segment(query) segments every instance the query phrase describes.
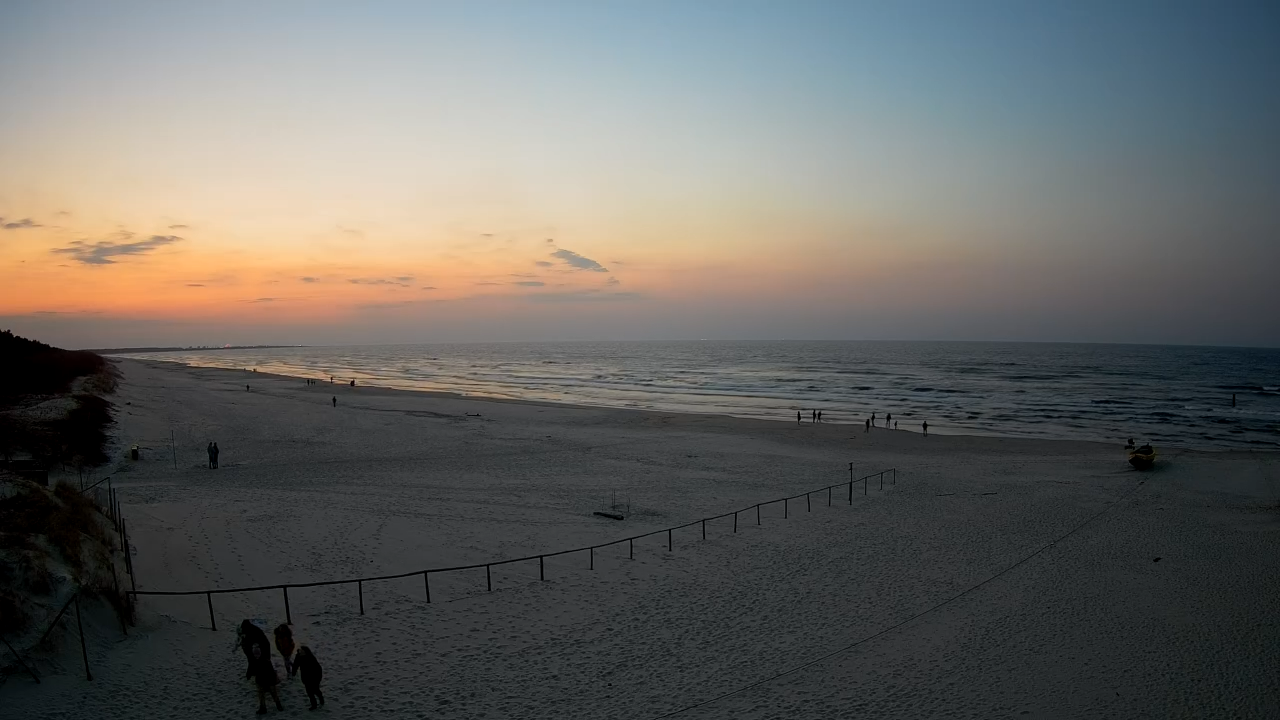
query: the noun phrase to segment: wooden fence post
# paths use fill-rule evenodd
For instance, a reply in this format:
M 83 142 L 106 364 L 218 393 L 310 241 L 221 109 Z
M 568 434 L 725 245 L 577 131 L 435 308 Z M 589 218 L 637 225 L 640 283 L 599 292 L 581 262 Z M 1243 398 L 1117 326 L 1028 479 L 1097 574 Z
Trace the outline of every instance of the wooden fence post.
M 668 528 L 669 552 L 673 550 L 672 534 L 672 530 Z
M 852 486 L 854 479 L 853 463 L 851 461 L 849 464 L 849 473 L 850 477 L 849 486 L 849 493 L 848 500 L 850 506 L 852 503 Z
M 736 510 L 734 514 L 734 519 L 733 532 L 736 534 L 737 529 L 738 525 L 738 513 Z
M 758 503 L 755 508 L 757 512 L 756 511 L 757 517 L 757 525 L 761 525 L 760 514 L 760 506 Z
M 85 668 L 87 680 L 92 681 L 93 679 L 88 664 L 87 651 L 84 636 L 80 610 L 77 593 L 75 600 L 76 615 L 82 651 L 82 656 Z
M 486 574 L 487 590 L 492 592 L 491 571 L 491 566 L 486 564 Z
M 892 469 L 892 479 L 893 485 L 897 486 L 896 485 L 896 467 Z
M 429 583 L 429 572 L 424 570 L 423 574 L 424 580 L 424 586 L 426 595 L 426 599 L 427 603 L 431 603 L 431 597 Z
M 784 498 L 784 519 L 787 519 L 789 516 L 789 498 Z
M 633 539 L 629 539 L 629 559 L 634 559 L 634 554 Z
M 359 611 L 360 615 L 364 616 L 364 607 L 363 598 L 362 581 L 357 580 L 358 587 L 359 607 Z
M 286 620 L 287 624 L 292 625 L 291 614 L 288 593 L 288 586 L 282 586 L 284 601 L 286 612 Z
M 594 571 L 594 545 L 589 550 L 589 556 L 590 558 L 589 563 L 589 569 Z
M 811 512 L 811 500 L 810 493 L 806 493 L 806 502 L 807 512 Z
M 207 592 L 206 594 L 209 613 L 211 625 L 211 629 L 216 632 L 216 622 L 213 608 L 212 604 L 211 593 Z
M 706 521 L 704 518 L 701 522 L 702 539 L 705 540 L 706 538 Z
M 539 561 L 540 581 L 545 581 L 544 557 L 539 555 Z
M 883 485 L 884 473 L 883 471 L 879 474 L 880 476 L 880 488 L 881 492 L 883 489 Z
M 864 496 L 867 495 L 867 484 L 869 477 L 870 476 L 867 476 L 863 478 L 864 482 Z
M 828 489 L 828 505 L 831 506 L 832 504 L 832 487 L 830 486 L 826 489 Z

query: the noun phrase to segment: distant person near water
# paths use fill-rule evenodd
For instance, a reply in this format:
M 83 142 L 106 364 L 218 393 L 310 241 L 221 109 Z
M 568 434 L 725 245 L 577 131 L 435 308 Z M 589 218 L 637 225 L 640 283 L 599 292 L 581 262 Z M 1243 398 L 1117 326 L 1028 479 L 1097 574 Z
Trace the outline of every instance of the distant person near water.
M 214 453 L 213 443 L 214 442 L 210 441 L 207 447 L 208 459 L 208 468 L 212 470 L 215 466 Z
M 220 450 L 217 443 L 213 441 L 211 453 L 212 469 L 219 469 L 219 458 Z
M 818 419 L 818 415 L 817 410 L 812 410 L 811 413 L 811 422 L 813 423 L 817 423 Z
M 871 421 L 869 418 L 865 420 L 865 424 L 864 433 L 868 433 L 870 429 L 871 425 Z
M 870 421 L 872 427 L 876 427 L 876 414 L 874 411 L 871 416 Z
M 923 437 L 927 437 L 928 431 L 928 425 L 927 421 L 922 422 Z
M 802 424 L 802 416 L 801 411 L 797 410 L 797 425 Z
M 891 413 L 886 413 L 886 419 L 885 417 L 886 423 L 885 428 L 888 429 L 891 427 L 892 416 Z
M 356 386 L 356 382 L 353 378 L 350 382 L 350 387 L 354 387 L 353 388 Z
M 898 422 L 896 421 L 894 421 L 893 429 L 896 430 L 898 429 Z
M 820 424 L 821 423 L 823 422 L 823 413 L 822 411 L 818 411 L 817 416 L 817 420 Z
M 336 408 L 337 401 L 336 396 L 333 396 L 332 400 L 333 406 L 334 407 Z

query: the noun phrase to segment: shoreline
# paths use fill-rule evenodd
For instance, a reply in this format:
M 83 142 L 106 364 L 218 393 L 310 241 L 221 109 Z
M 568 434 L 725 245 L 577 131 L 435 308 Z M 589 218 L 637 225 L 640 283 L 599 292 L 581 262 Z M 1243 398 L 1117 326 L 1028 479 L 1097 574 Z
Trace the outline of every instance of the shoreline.
M 739 423 L 742 428 L 765 429 L 790 426 L 813 427 L 806 413 L 802 424 L 783 418 L 773 419 L 722 414 L 599 405 L 460 393 L 455 391 L 389 387 L 381 385 L 357 383 L 355 390 L 367 395 L 375 393 L 402 394 L 446 400 L 579 410 L 631 413 L 653 417 L 677 416 L 683 418 Z M 284 381 L 318 379 L 317 387 L 330 387 L 336 390 L 351 391 L 351 387 L 344 383 L 329 383 L 322 377 L 315 378 L 299 375 L 192 364 L 180 361 L 110 356 L 109 361 L 136 362 L 163 368 L 177 368 L 241 377 L 256 377 Z M 992 433 L 975 433 L 966 428 L 961 432 L 931 423 L 929 437 L 952 438 L 971 440 L 1063 443 L 1111 449 L 1123 448 L 1124 437 L 1113 441 Z M 1158 450 L 1180 454 L 1199 454 L 1216 455 L 1250 453 L 1280 456 L 1280 448 L 1200 448 L 1171 443 L 1155 443 Z M 864 423 L 833 420 L 815 425 L 844 428 L 863 434 Z M 910 427 L 890 430 L 890 434 L 922 435 L 917 424 L 914 429 Z M 871 430 L 883 433 L 887 428 L 875 425 Z

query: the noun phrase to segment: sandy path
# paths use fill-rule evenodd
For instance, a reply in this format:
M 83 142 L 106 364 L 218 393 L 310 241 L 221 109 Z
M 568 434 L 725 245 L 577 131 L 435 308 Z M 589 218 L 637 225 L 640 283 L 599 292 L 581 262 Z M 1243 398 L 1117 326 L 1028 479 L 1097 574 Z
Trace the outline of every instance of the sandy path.
M 432 578 L 433 604 L 424 603 L 420 577 L 365 586 L 365 616 L 358 615 L 354 586 L 291 591 L 295 631 L 326 666 L 327 715 L 346 717 L 653 718 L 794 668 L 895 625 L 1003 571 L 1105 509 L 1093 522 L 988 584 L 894 631 L 803 670 L 679 715 L 688 718 L 965 717 L 1263 717 L 1280 715 L 1275 606 L 1280 576 L 1275 457 L 1257 453 L 1171 453 L 1155 474 L 1131 473 L 1117 447 L 1081 443 L 919 436 L 914 433 L 485 401 L 363 388 L 303 385 L 299 380 L 126 361 L 120 439 L 144 445 L 144 459 L 114 472 L 135 537 L 140 589 L 184 589 L 306 581 L 481 561 L 596 543 L 839 481 L 847 475 L 898 466 L 900 484 L 831 506 L 766 508 L 761 527 L 745 514 L 735 535 L 729 521 L 677 534 L 674 553 L 659 539 L 597 553 L 595 572 L 579 554 L 548 560 L 546 583 L 533 564 L 495 569 L 495 591 L 487 594 L 483 572 Z M 93 684 L 68 672 L 39 687 L 11 679 L 0 691 L 0 717 L 244 717 L 255 703 L 232 645 L 234 622 L 245 616 L 283 621 L 279 592 L 218 597 L 219 633 L 209 632 L 204 599 L 143 598 L 140 631 L 95 646 Z M 629 496 L 636 514 L 622 524 L 592 516 L 611 492 Z M 284 684 L 286 714 L 304 714 L 302 687 L 295 679 Z M 205 469 L 204 444 L 214 438 L 223 449 L 221 470 Z M 167 445 L 171 427 L 177 440 L 178 469 Z

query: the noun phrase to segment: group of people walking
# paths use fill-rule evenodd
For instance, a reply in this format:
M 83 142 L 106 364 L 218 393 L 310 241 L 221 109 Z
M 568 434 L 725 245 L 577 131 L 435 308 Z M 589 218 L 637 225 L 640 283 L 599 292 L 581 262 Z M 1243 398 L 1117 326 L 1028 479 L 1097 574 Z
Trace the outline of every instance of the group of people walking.
M 245 678 L 254 680 L 257 689 L 259 704 L 257 714 L 265 714 L 267 710 L 265 701 L 268 694 L 274 700 L 277 710 L 283 710 L 277 687 L 281 682 L 271 657 L 271 646 L 263 629 L 247 619 L 241 623 L 238 632 L 238 646 L 244 653 L 249 663 Z M 313 652 L 305 645 L 298 647 L 295 655 L 295 644 L 289 624 L 280 624 L 274 631 L 276 649 L 283 659 L 287 677 L 300 676 L 310 702 L 310 709 L 315 710 L 326 702 L 320 688 L 323 671 Z
M 216 442 L 210 442 L 207 449 L 208 455 L 208 467 L 211 469 L 216 469 L 219 467 L 219 463 L 218 459 L 220 451 Z
M 868 432 L 875 427 L 880 427 L 877 423 L 878 419 L 878 413 L 873 412 L 870 417 L 865 419 L 864 426 L 864 432 Z M 891 413 L 886 413 L 884 419 L 884 428 L 898 430 L 898 422 L 894 421 Z M 823 411 L 814 409 L 810 411 L 811 423 L 823 423 Z M 927 421 L 922 421 L 921 426 L 923 436 L 927 437 L 928 433 L 928 425 Z M 803 424 L 803 411 L 797 410 L 796 416 L 797 424 Z

